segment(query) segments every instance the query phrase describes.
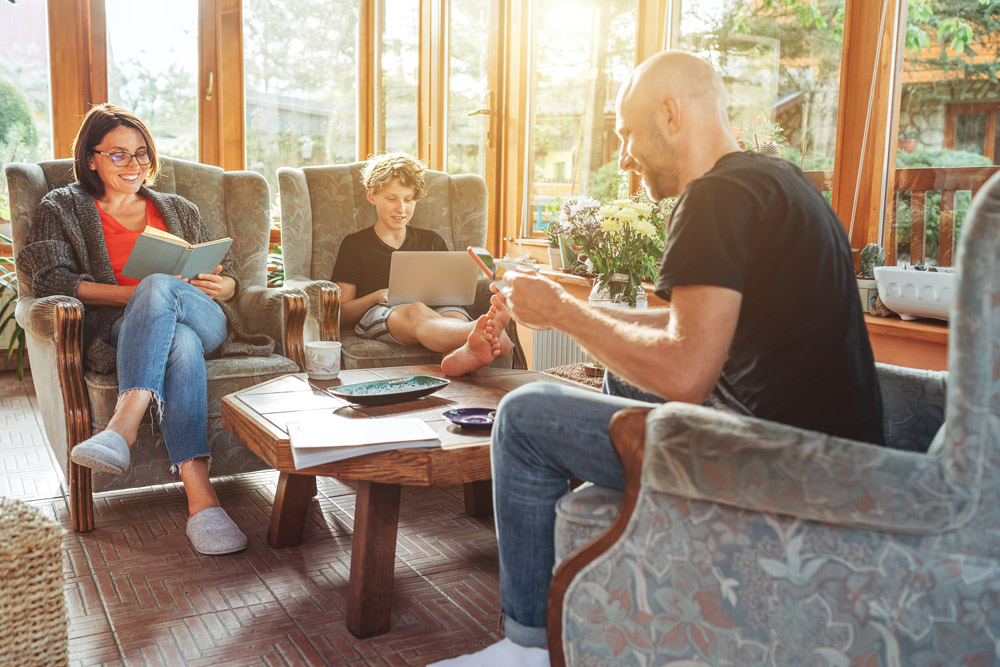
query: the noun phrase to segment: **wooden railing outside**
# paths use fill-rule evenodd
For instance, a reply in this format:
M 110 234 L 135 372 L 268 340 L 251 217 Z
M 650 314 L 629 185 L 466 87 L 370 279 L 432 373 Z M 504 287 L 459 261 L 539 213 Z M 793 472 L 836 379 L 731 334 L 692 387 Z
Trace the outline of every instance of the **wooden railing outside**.
M 956 227 L 961 222 L 957 218 L 956 195 L 961 192 L 970 192 L 973 198 L 985 181 L 999 170 L 1000 166 L 985 167 L 933 168 L 897 169 L 894 181 L 894 192 L 883 244 L 885 248 L 887 265 L 895 265 L 897 258 L 897 248 L 901 209 L 909 208 L 909 262 L 935 263 L 939 266 L 952 266 L 956 244 Z M 936 257 L 927 257 L 925 241 L 928 219 L 935 215 L 938 221 L 938 251 Z M 832 191 L 833 171 L 807 171 L 807 175 L 817 188 L 824 192 Z

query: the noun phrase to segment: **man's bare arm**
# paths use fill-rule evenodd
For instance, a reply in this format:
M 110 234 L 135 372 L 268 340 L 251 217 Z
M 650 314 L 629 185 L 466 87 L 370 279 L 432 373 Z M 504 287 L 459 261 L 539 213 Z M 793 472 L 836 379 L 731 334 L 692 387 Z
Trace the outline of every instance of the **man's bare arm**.
M 718 379 L 734 335 L 742 298 L 740 293 L 732 289 L 710 286 L 677 287 L 673 290 L 671 306 L 667 311 L 667 322 L 665 327 L 641 326 L 608 315 L 607 309 L 594 308 L 572 297 L 559 286 L 543 278 L 531 276 L 518 276 L 511 281 L 512 291 L 507 297 L 507 304 L 517 321 L 536 328 L 555 328 L 568 334 L 620 377 L 645 390 L 668 399 L 700 404 L 709 396 Z

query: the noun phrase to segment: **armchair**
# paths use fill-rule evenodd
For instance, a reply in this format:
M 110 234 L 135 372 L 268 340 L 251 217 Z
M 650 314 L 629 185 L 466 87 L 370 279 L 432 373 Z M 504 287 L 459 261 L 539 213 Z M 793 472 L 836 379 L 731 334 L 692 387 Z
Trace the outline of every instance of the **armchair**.
M 560 499 L 556 529 L 558 567 L 549 593 L 548 626 L 552 664 L 761 664 L 804 665 L 996 664 L 1000 657 L 1000 256 L 1000 175 L 993 176 L 976 197 L 962 231 L 956 304 L 952 308 L 948 374 L 878 366 L 885 407 L 885 432 L 890 447 L 880 447 L 690 405 L 668 403 L 654 408 L 622 410 L 612 423 L 612 438 L 625 466 L 625 494 L 590 486 Z M 567 556 L 610 524 L 606 533 Z
M 286 276 L 285 285 L 301 288 L 310 296 L 304 336 L 306 340 L 340 340 L 342 344 L 342 364 L 345 369 L 440 363 L 441 355 L 418 345 L 402 346 L 357 337 L 352 329 L 340 331 L 340 289 L 330 281 L 341 242 L 347 235 L 375 224 L 376 210 L 367 200 L 361 178 L 364 161 L 351 164 L 278 169 L 282 225 L 282 248 Z M 452 250 L 485 245 L 487 228 L 486 207 L 487 193 L 484 181 L 476 175 L 453 175 L 429 170 L 425 173 L 426 190 L 409 225 L 437 231 Z M 526 368 L 526 360 L 517 337 L 516 326 L 512 321 L 506 329 L 513 343 L 511 354 L 493 361 L 492 366 Z M 489 309 L 489 281 L 479 280 L 475 303 L 467 309 L 475 317 Z
M 262 469 L 267 467 L 221 424 L 220 399 L 228 393 L 302 368 L 302 329 L 306 308 L 306 296 L 295 289 L 274 290 L 264 287 L 269 233 L 267 181 L 254 172 L 235 172 L 165 157 L 155 189 L 180 194 L 199 206 L 202 217 L 216 235 L 233 237 L 232 249 L 242 287 L 235 306 L 251 330 L 268 334 L 276 341 L 276 353 L 264 358 L 225 358 L 208 360 L 208 431 L 213 460 L 211 473 L 216 476 Z M 168 481 L 169 459 L 160 433 L 143 427 L 132 450 L 133 464 L 125 476 L 111 476 L 71 463 L 68 453 L 77 443 L 104 429 L 113 412 L 118 391 L 116 374 L 98 374 L 83 368 L 82 335 L 82 304 L 69 296 L 33 297 L 29 281 L 21 280 L 15 319 L 25 329 L 32 371 L 46 436 L 67 479 L 74 530 L 85 532 L 94 528 L 93 491 L 139 487 Z M 11 163 L 4 169 L 9 187 L 15 258 L 25 242 L 37 204 L 48 191 L 72 182 L 72 160 L 66 159 L 31 164 Z

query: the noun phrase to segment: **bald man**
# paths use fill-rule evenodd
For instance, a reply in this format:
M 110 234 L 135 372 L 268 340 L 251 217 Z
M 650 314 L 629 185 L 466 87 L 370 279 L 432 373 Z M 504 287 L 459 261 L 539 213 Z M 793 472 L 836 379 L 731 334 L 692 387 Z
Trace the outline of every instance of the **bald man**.
M 522 387 L 502 400 L 493 432 L 492 454 L 505 640 L 453 664 L 547 664 L 545 616 L 547 594 L 554 561 L 553 531 L 556 501 L 568 491 L 570 477 L 617 489 L 623 488 L 622 468 L 608 437 L 609 419 L 621 408 L 670 400 L 709 405 L 830 434 L 883 445 L 880 393 L 857 291 L 852 259 L 843 226 L 820 193 L 797 167 L 780 159 L 741 151 L 731 134 L 723 82 L 710 66 L 690 54 L 667 50 L 637 66 L 618 94 L 616 131 L 621 139 L 620 168 L 636 172 L 653 200 L 680 194 L 670 224 L 656 291 L 671 307 L 644 311 L 599 309 L 571 297 L 557 284 L 539 276 L 507 274 L 510 294 L 493 296 L 495 305 L 508 308 L 517 321 L 538 329 L 556 328 L 570 335 L 608 368 L 604 395 L 545 383 Z

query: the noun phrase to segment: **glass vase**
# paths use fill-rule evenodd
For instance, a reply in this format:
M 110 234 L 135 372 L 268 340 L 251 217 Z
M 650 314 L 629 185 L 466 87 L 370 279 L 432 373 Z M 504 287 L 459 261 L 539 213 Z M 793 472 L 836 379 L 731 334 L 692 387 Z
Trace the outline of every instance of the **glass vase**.
M 604 288 L 600 287 L 600 278 L 593 279 L 592 288 L 587 301 L 592 304 L 612 307 L 627 308 L 631 307 L 624 292 L 631 279 L 628 274 L 615 273 Z M 648 304 L 645 291 L 640 284 L 637 291 L 635 308 L 646 308 Z

